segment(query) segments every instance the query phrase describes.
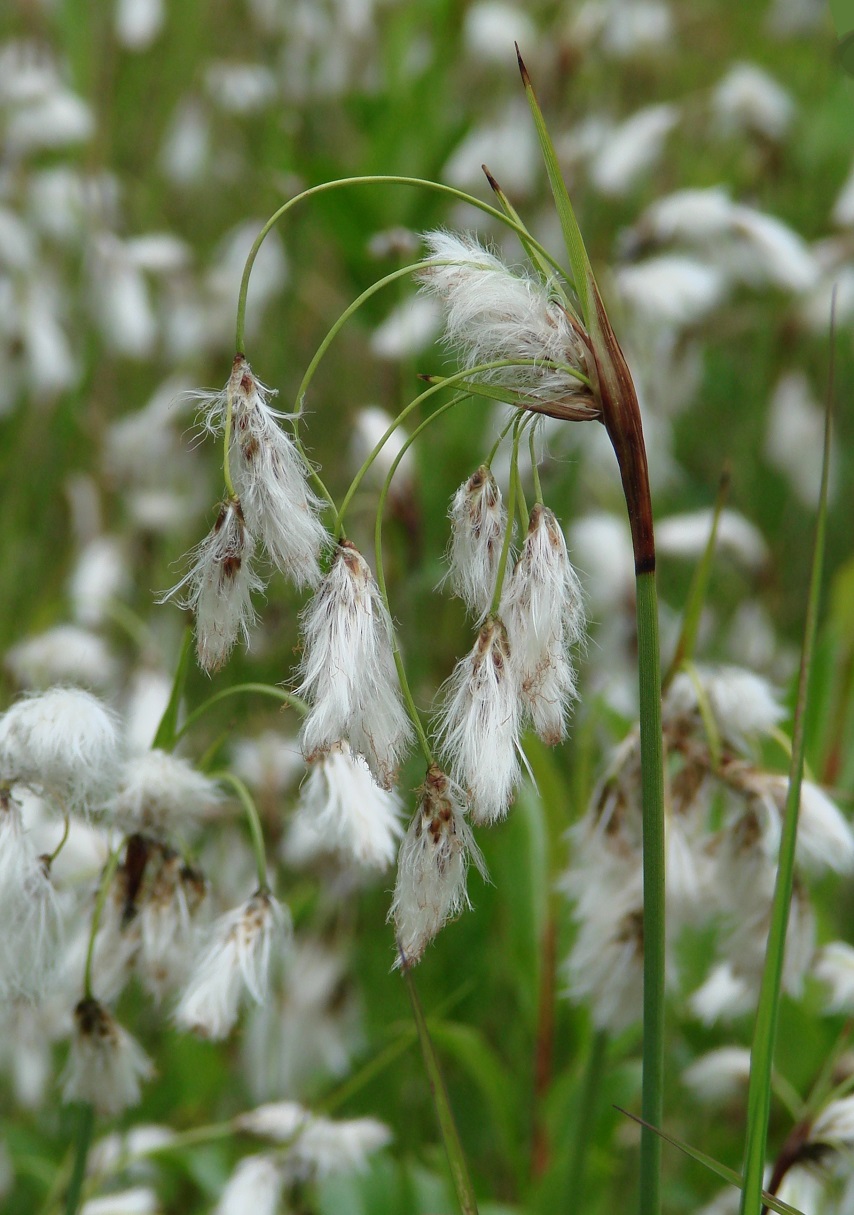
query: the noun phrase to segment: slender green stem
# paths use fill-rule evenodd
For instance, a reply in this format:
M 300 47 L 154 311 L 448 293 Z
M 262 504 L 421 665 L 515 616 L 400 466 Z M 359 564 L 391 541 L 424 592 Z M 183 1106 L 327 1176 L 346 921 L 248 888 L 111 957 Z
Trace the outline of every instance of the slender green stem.
M 442 1136 L 460 1208 L 464 1215 L 478 1215 L 477 1202 L 443 1076 L 418 995 L 411 969 L 401 952 L 401 972 L 409 995 Z
M 518 418 L 514 431 L 511 461 L 511 473 L 508 486 L 507 519 L 501 552 L 497 569 L 495 586 L 490 607 L 489 616 L 497 615 L 501 597 L 512 539 L 518 482 L 518 453 L 521 429 Z
M 189 714 L 180 729 L 174 733 L 173 746 L 204 716 L 218 703 L 230 697 L 247 693 L 255 693 L 268 696 L 296 709 L 299 713 L 304 714 L 309 710 L 307 704 L 294 694 L 276 686 L 262 683 L 250 682 L 227 687 L 214 694 Z
M 515 423 L 516 419 L 516 415 L 514 413 L 500 430 L 498 435 L 486 458 L 483 462 L 484 466 L 489 469 L 494 459 L 501 444 Z
M 577 1107 L 578 1114 L 569 1158 L 568 1185 L 571 1190 L 576 1210 L 580 1212 L 584 1210 L 582 1197 L 583 1193 L 588 1150 L 595 1130 L 597 1101 L 600 1093 L 608 1043 L 608 1031 L 598 1029 L 593 1036 L 586 1060 Z
M 533 239 L 521 223 L 516 222 L 500 210 L 456 188 L 440 183 L 414 177 L 393 175 L 371 175 L 350 177 L 321 183 L 306 190 L 290 199 L 273 213 L 261 229 L 249 253 L 243 272 L 238 299 L 236 327 L 236 350 L 238 354 L 245 354 L 245 321 L 248 287 L 252 269 L 259 250 L 266 236 L 287 213 L 299 203 L 313 197 L 336 189 L 367 185 L 406 185 L 434 191 L 468 204 L 497 219 L 519 235 L 560 276 L 567 277 L 565 271 L 546 249 Z
M 65 1215 L 76 1215 L 79 1207 L 89 1151 L 92 1139 L 95 1119 L 94 1108 L 90 1103 L 80 1104 L 73 1168 L 66 1196 Z
M 762 1186 L 771 1098 L 771 1081 L 789 913 L 793 887 L 798 821 L 805 749 L 805 728 L 808 687 L 815 645 L 825 545 L 833 388 L 833 364 L 831 360 L 825 428 L 822 475 L 811 569 L 793 730 L 789 785 L 783 821 L 766 953 L 753 1036 L 747 1110 L 748 1121 L 745 1148 L 744 1179 L 740 1210 L 742 1215 L 758 1215 L 763 1205 Z M 833 323 L 832 319 L 831 358 L 833 351 Z
M 536 425 L 532 424 L 529 430 L 529 445 L 535 500 L 535 504 L 542 504 L 543 500 L 542 489 L 540 480 L 535 440 L 536 436 Z
M 253 798 L 245 783 L 233 773 L 227 770 L 211 773 L 212 779 L 231 785 L 238 797 L 247 817 L 256 863 L 259 891 L 267 891 L 269 887 L 265 843 L 259 814 Z
M 120 849 L 117 849 L 110 854 L 102 874 L 92 918 L 84 971 L 84 998 L 89 999 L 93 998 L 92 983 L 92 974 L 95 946 L 99 926 L 114 874 L 118 868 Z
M 642 1116 L 646 1124 L 641 1131 L 640 1193 L 640 1215 L 657 1215 L 660 1210 L 660 1177 L 661 1141 L 654 1129 L 662 1126 L 664 1065 L 665 921 L 664 793 L 660 655 L 655 571 L 651 570 L 637 575 L 637 627 L 640 695 L 640 731 L 643 813 L 643 872 L 644 894 L 643 925 L 644 952 Z
M 64 813 L 63 828 L 63 833 L 55 849 L 43 858 L 47 866 L 50 867 L 62 851 L 68 839 L 70 830 L 70 818 L 67 812 Z
M 226 406 L 224 428 L 223 451 L 223 473 L 226 489 L 230 498 L 239 501 L 238 495 L 235 490 L 230 470 L 230 449 L 233 425 L 233 395 L 230 379 L 226 395 Z
M 380 594 L 390 618 L 391 612 L 384 571 L 382 534 L 384 509 L 393 477 L 407 450 L 427 427 L 446 412 L 468 398 L 466 393 L 453 398 L 420 423 L 404 443 L 393 461 L 381 490 L 377 508 L 375 526 L 375 550 L 377 583 Z M 428 767 L 435 762 L 425 729 L 411 692 L 395 636 L 393 643 L 393 656 L 404 701 Z

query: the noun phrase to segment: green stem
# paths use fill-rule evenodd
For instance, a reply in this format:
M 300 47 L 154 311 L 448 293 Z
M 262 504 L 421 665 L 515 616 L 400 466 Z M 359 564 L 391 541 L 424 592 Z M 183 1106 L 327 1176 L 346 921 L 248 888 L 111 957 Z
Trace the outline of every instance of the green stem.
M 231 378 L 227 389 L 223 447 L 223 475 L 227 493 L 231 499 L 239 502 L 239 498 L 235 490 L 230 471 L 230 447 L 233 425 L 233 395 L 231 387 Z
M 63 849 L 68 839 L 70 830 L 70 818 L 67 812 L 64 815 L 63 833 L 55 849 L 43 858 L 48 868 L 52 865 Z
M 805 730 L 808 688 L 815 646 L 825 546 L 834 368 L 832 359 L 834 338 L 832 312 L 830 373 L 825 424 L 823 462 L 818 512 L 812 558 L 793 730 L 789 785 L 783 821 L 765 960 L 753 1035 L 748 1093 L 744 1173 L 744 1186 L 741 1198 L 741 1215 L 758 1215 L 762 1207 L 762 1186 L 771 1098 L 773 1059 L 779 1009 L 787 930 L 794 878 L 796 842 L 805 750 Z
M 510 417 L 506 423 L 501 429 L 492 447 L 483 463 L 486 468 L 490 470 L 493 461 L 502 442 L 513 426 L 516 420 L 515 414 Z
M 190 713 L 181 727 L 174 735 L 173 746 L 217 703 L 227 698 L 244 693 L 255 693 L 265 695 L 278 700 L 304 714 L 309 710 L 307 704 L 294 694 L 276 686 L 262 683 L 249 682 L 225 688 L 216 693 Z
M 517 423 L 514 429 L 513 444 L 511 460 L 511 472 L 508 489 L 507 514 L 507 520 L 503 542 L 497 570 L 495 586 L 488 616 L 495 616 L 498 612 L 512 539 L 516 506 L 518 455 L 521 427 Z
M 644 951 L 642 1116 L 646 1124 L 641 1131 L 640 1198 L 640 1215 L 657 1215 L 660 1210 L 660 1180 L 661 1140 L 654 1129 L 662 1126 L 664 1065 L 665 921 L 665 863 L 663 751 L 661 703 L 661 681 L 657 597 L 654 569 L 637 575 L 637 621 L 640 703 L 640 733 L 643 815 L 643 874 L 644 896 L 643 921 Z
M 246 814 L 254 851 L 258 880 L 258 890 L 263 893 L 269 889 L 267 863 L 264 839 L 259 813 L 249 790 L 243 781 L 227 769 L 210 774 L 213 780 L 231 785 L 238 797 Z
M 408 991 L 440 1128 L 460 1208 L 464 1215 L 478 1215 L 477 1202 L 444 1079 L 414 982 L 410 967 L 401 953 L 401 972 Z
M 113 877 L 118 867 L 120 848 L 111 853 L 104 868 L 96 899 L 95 907 L 93 913 L 87 950 L 84 974 L 84 998 L 89 999 L 93 998 L 92 983 L 92 972 L 96 939 L 103 911 Z
M 95 1117 L 94 1108 L 90 1103 L 79 1105 L 79 1115 L 73 1167 L 66 1198 L 65 1215 L 76 1215 L 80 1202 L 82 1188 L 85 1176 L 88 1156 L 93 1134 Z
M 603 1074 L 608 1042 L 608 1032 L 600 1029 L 594 1033 L 586 1061 L 577 1108 L 578 1115 L 569 1159 L 568 1184 L 571 1189 L 576 1210 L 583 1211 L 582 1199 L 588 1150 L 595 1130 L 597 1100 L 601 1091 Z
M 529 430 L 529 446 L 533 481 L 534 485 L 535 504 L 543 504 L 542 490 L 539 473 L 535 442 L 535 425 L 532 424 Z
M 444 184 L 407 176 L 389 175 L 371 175 L 350 177 L 321 183 L 306 190 L 290 199 L 271 216 L 261 229 L 249 253 L 244 269 L 238 297 L 236 328 L 236 353 L 245 355 L 245 318 L 249 280 L 256 256 L 265 238 L 275 225 L 297 204 L 310 198 L 335 189 L 364 185 L 406 185 L 431 190 L 465 202 L 500 221 L 522 238 L 561 276 L 565 278 L 565 271 L 546 249 L 533 239 L 521 223 L 516 222 L 501 211 L 458 189 Z
M 375 551 L 377 587 L 390 618 L 391 612 L 384 572 L 382 534 L 384 509 L 393 477 L 408 448 L 427 427 L 446 412 L 466 399 L 468 395 L 458 395 L 440 407 L 420 423 L 406 440 L 393 461 L 381 490 L 377 508 L 375 526 Z M 435 763 L 428 738 L 413 698 L 395 636 L 393 642 L 393 656 L 404 701 L 428 767 Z M 408 406 L 404 413 L 410 411 Z

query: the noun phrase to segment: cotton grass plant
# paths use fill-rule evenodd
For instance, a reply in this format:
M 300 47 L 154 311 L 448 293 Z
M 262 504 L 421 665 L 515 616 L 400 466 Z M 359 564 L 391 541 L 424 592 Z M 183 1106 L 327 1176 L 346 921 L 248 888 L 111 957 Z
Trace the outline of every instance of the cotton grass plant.
M 818 255 L 781 222 L 717 189 L 678 192 L 648 208 L 625 239 L 657 255 L 607 281 L 613 328 L 564 184 L 563 165 L 581 152 L 553 142 L 520 58 L 531 121 L 504 173 L 490 157 L 492 206 L 462 188 L 463 170 L 449 162 L 451 185 L 402 176 L 344 177 L 297 192 L 226 257 L 239 268 L 236 351 L 222 389 L 157 398 L 109 448 L 134 521 L 149 536 L 207 500 L 209 514 L 181 565 L 176 537 L 162 540 L 178 573 L 161 580 L 155 627 L 120 604 L 132 574 L 122 544 L 80 563 L 73 587 L 79 632 L 35 639 L 7 662 L 24 694 L 0 716 L 0 986 L 11 1076 L 25 1105 L 58 1081 L 66 1109 L 42 1210 L 328 1211 L 358 1203 L 378 1212 L 445 1210 L 424 1109 L 416 1120 L 392 1079 L 417 1041 L 425 1071 L 404 1073 L 417 1103 L 430 1090 L 458 1207 L 467 1213 L 638 1205 L 645 1215 L 684 1208 L 668 1142 L 723 1181 L 745 1213 L 767 1207 L 823 1215 L 850 1185 L 851 1082 L 844 1027 L 813 1024 L 854 1009 L 850 945 L 827 940 L 825 891 L 854 872 L 854 833 L 823 772 L 803 773 L 825 517 L 825 479 L 795 726 L 771 681 L 739 666 L 707 662 L 709 588 L 722 550 L 758 576 L 769 553 L 721 495 L 713 511 L 672 517 L 663 552 L 697 566 L 675 622 L 658 603 L 652 495 L 661 448 L 642 425 L 634 368 L 648 417 L 666 406 L 667 382 L 690 365 L 691 327 L 707 322 L 736 288 L 818 291 Z M 292 402 L 259 379 L 268 346 L 259 336 L 277 255 L 309 206 L 372 208 L 390 194 L 432 200 L 422 236 L 399 230 L 370 243 L 398 262 L 343 310 L 308 361 Z M 417 354 L 422 390 L 366 417 L 351 482 L 323 452 L 336 355 L 362 317 L 410 289 L 426 328 L 372 343 L 380 359 L 442 326 L 445 353 Z M 96 307 L 116 349 L 139 358 L 152 341 L 144 281 L 184 256 L 163 241 L 138 246 L 106 236 L 98 243 Z M 652 106 L 614 129 L 588 170 L 603 198 L 628 198 L 685 116 L 678 106 Z M 706 103 L 720 137 L 782 143 L 793 119 L 784 93 L 750 70 L 732 71 Z M 553 475 L 567 449 L 598 472 L 615 459 L 626 515 L 569 515 Z M 603 12 L 576 33 L 611 56 L 668 42 L 667 11 L 650 4 L 627 33 Z M 565 248 L 559 258 L 524 222 L 526 147 L 541 155 Z M 208 77 L 220 105 L 248 115 L 264 105 L 272 76 L 233 68 Z M 781 992 L 823 1047 L 805 1048 L 812 1071 L 773 1058 Z M 89 644 L 110 619 L 146 657 L 133 684 Z M 365 1044 L 360 1002 L 392 1003 L 403 990 L 413 1018 L 396 1023 L 382 1007 L 382 1045 Z M 178 620 L 177 605 L 190 622 L 171 675 L 152 668 L 158 630 Z M 448 493 L 447 518 L 421 516 L 427 468 Z M 744 1133 L 744 1155 L 702 1112 L 724 1104 Z M 466 437 L 451 481 L 431 456 L 452 432 Z M 196 435 L 221 449 L 220 485 L 204 482 L 205 443 L 187 443 L 194 410 Z M 405 1188 L 390 1180 L 395 1140 L 420 1159 Z M 330 88 L 354 67 L 318 53 L 316 87 Z M 387 1121 L 339 1114 L 353 1097 L 383 1109 Z M 189 149 L 199 110 L 176 116 L 175 143 Z M 640 301 L 679 339 L 635 327 Z M 475 5 L 465 37 L 507 18 Z M 250 710 L 264 730 L 249 740 L 227 737 Z M 752 1050 L 726 1045 L 755 1016 Z M 264 661 L 281 633 L 289 671 Z M 181 1085 L 194 1092 L 172 1118 L 163 1109 Z M 611 683 L 592 686 L 602 649 Z M 189 173 L 193 159 L 174 154 L 168 172 Z M 834 717 L 837 765 L 846 707 Z M 662 692 L 659 615 L 667 628 Z M 482 438 L 484 415 L 496 418 L 495 438 Z M 509 1061 L 533 1061 L 530 1083 Z M 476 208 L 491 236 L 470 230 Z

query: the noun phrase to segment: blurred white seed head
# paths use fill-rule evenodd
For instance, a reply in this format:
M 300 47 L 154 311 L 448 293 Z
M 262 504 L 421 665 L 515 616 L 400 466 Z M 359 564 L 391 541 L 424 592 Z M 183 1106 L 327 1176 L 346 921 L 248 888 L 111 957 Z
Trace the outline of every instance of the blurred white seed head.
M 463 789 L 470 800 L 472 820 L 478 823 L 491 823 L 504 817 L 521 777 L 519 754 L 522 719 L 522 701 L 506 628 L 499 618 L 491 618 L 483 625 L 471 653 L 459 662 L 441 691 L 442 705 L 438 728 L 440 750 L 447 759 L 450 778 Z
M 81 689 L 56 687 L 47 691 L 17 700 L 0 719 L 0 778 L 14 783 L 19 782 L 40 790 L 59 801 L 62 808 L 73 812 L 100 809 L 111 792 L 116 780 L 121 750 L 119 727 L 114 715 L 97 697 Z
M 392 863 L 402 831 L 400 821 L 400 799 L 394 791 L 385 791 L 375 782 L 363 757 L 354 755 L 346 741 L 332 746 L 314 762 L 301 788 L 298 806 L 291 824 L 285 854 L 290 860 L 307 859 L 306 854 L 334 854 L 345 864 L 383 871 Z
M 158 1215 L 162 1209 L 156 1191 L 149 1186 L 135 1186 L 129 1189 L 114 1192 L 107 1195 L 86 1200 L 80 1208 L 80 1215 Z
M 507 520 L 500 488 L 489 468 L 484 464 L 454 493 L 449 512 L 452 527 L 447 556 L 449 564 L 448 578 L 454 591 L 465 603 L 471 613 L 480 621 L 486 616 L 495 590 L 498 568 Z
M 225 1038 L 236 1022 L 241 1002 L 246 994 L 259 1004 L 266 998 L 271 958 L 274 950 L 284 950 L 288 937 L 290 922 L 286 909 L 268 892 L 258 891 L 247 903 L 225 914 L 212 926 L 207 944 L 197 959 L 175 1011 L 175 1020 L 180 1027 L 214 1040 Z
M 750 1069 L 750 1051 L 745 1047 L 727 1046 L 709 1051 L 695 1059 L 682 1073 L 682 1081 L 696 1099 L 706 1104 L 713 1105 L 724 1103 L 746 1092 Z
M 213 1215 L 275 1215 L 279 1211 L 284 1185 L 284 1177 L 280 1162 L 273 1156 L 260 1154 L 245 1157 L 240 1161 L 226 1183 Z
M 299 692 L 310 700 L 312 706 L 302 726 L 302 747 L 307 760 L 313 760 L 344 739 L 353 752 L 364 756 L 376 781 L 384 788 L 391 788 L 412 736 L 412 727 L 402 702 L 393 655 L 393 625 L 367 562 L 350 541 L 340 542 L 330 569 L 303 614 L 304 651 Z
M 424 235 L 432 263 L 419 273 L 422 291 L 438 298 L 445 307 L 446 344 L 460 351 L 465 366 L 505 359 L 528 359 L 559 364 L 560 368 L 533 366 L 507 367 L 483 374 L 484 379 L 543 401 L 560 402 L 576 410 L 578 418 L 595 418 L 599 412 L 589 389 L 564 366 L 586 375 L 588 368 L 587 346 L 570 323 L 568 315 L 549 286 L 529 273 L 515 274 L 497 256 L 481 246 L 475 238 L 437 230 Z
M 681 118 L 679 108 L 671 104 L 660 104 L 645 107 L 637 111 L 603 136 L 590 166 L 590 179 L 599 192 L 609 197 L 623 197 L 629 194 L 646 174 L 653 170 L 663 154 L 666 140 Z
M 180 607 L 191 609 L 195 615 L 197 653 L 200 666 L 210 675 L 224 665 L 240 634 L 248 644 L 250 626 L 256 619 L 250 596 L 264 585 L 251 568 L 255 542 L 246 526 L 240 502 L 233 498 L 221 504 L 213 529 L 191 554 L 192 566 L 182 580 L 159 598 L 160 603 L 174 597 Z
M 127 557 L 122 544 L 118 537 L 111 535 L 94 536 L 81 550 L 71 574 L 68 589 L 75 620 L 80 624 L 94 628 L 103 625 L 108 618 L 112 602 L 124 595 L 129 583 L 129 573 Z
M 659 553 L 680 557 L 695 558 L 702 556 L 708 543 L 713 519 L 713 511 L 707 507 L 697 511 L 673 515 L 656 522 L 656 548 Z M 716 538 L 717 547 L 727 552 L 750 570 L 760 570 L 768 558 L 768 548 L 758 528 L 737 511 L 727 508 L 720 512 Z
M 693 1014 L 706 1026 L 721 1021 L 729 1022 L 755 1010 L 756 995 L 753 984 L 744 975 L 737 973 L 728 961 L 714 965 L 705 981 L 690 997 L 689 1006 Z
M 722 666 L 717 668 L 695 668 L 694 676 L 684 671 L 677 674 L 670 686 L 664 704 L 664 718 L 666 723 L 675 723 L 680 717 L 696 718 L 699 713 L 699 703 L 696 679 L 712 713 L 718 729 L 723 737 L 741 746 L 751 737 L 769 735 L 785 715 L 770 684 L 759 676 L 742 668 Z
M 427 945 L 449 919 L 454 918 L 470 905 L 466 889 L 466 873 L 469 860 L 473 860 L 481 875 L 486 877 L 484 862 L 464 817 L 461 795 L 446 774 L 434 767 L 429 770 L 421 794 L 421 800 L 400 848 L 397 878 L 389 918 L 394 922 L 399 953 L 394 965 L 415 963 L 420 959 Z
M 125 49 L 134 52 L 142 52 L 149 48 L 156 40 L 164 24 L 165 12 L 163 0 L 117 0 L 115 14 L 115 27 L 117 40 Z
M 73 685 L 103 691 L 114 686 L 117 674 L 117 663 L 106 642 L 96 634 L 74 625 L 59 625 L 47 631 L 19 642 L 8 651 L 4 659 L 4 665 L 20 687 L 44 690 L 54 684 Z
M 763 453 L 768 461 L 784 475 L 802 504 L 814 509 L 817 505 L 823 459 L 824 437 L 824 411 L 816 399 L 806 376 L 800 370 L 784 373 L 777 384 L 770 400 Z M 838 477 L 838 452 L 832 443 L 828 493 L 835 494 Z
M 369 1117 L 346 1120 L 336 1120 L 317 1115 L 309 1117 L 298 1134 L 286 1156 L 286 1171 L 291 1181 L 321 1180 L 339 1173 L 363 1172 L 367 1167 L 369 1156 L 388 1144 L 392 1138 L 391 1130 L 380 1121 Z
M 417 295 L 394 308 L 375 330 L 370 341 L 371 350 L 378 358 L 392 361 L 416 356 L 428 348 L 438 336 L 442 327 L 442 316 L 440 308 L 434 300 Z
M 742 62 L 733 64 L 716 87 L 712 96 L 712 110 L 719 126 L 725 133 L 742 132 L 761 135 L 774 142 L 782 140 L 788 130 L 795 112 L 795 108 L 791 95 L 757 64 Z
M 59 907 L 46 858 L 37 855 L 30 833 L 25 827 L 20 807 L 7 788 L 0 784 L 0 923 L 4 924 L 0 943 L 0 1000 L 38 998 L 54 965 L 62 927 Z
M 613 275 L 621 298 L 633 313 L 646 322 L 674 327 L 680 330 L 702 321 L 722 303 L 727 294 L 727 280 L 721 269 L 686 254 L 664 253 L 618 267 Z
M 87 997 L 78 1004 L 74 1012 L 75 1030 L 65 1071 L 62 1078 L 63 1096 L 66 1101 L 91 1103 L 102 1115 L 112 1116 L 139 1102 L 141 1083 L 153 1075 L 153 1065 L 140 1046 L 114 1018 L 107 1008 L 97 1000 Z
M 813 971 L 814 975 L 828 990 L 828 995 L 824 1003 L 824 1008 L 827 1013 L 854 1013 L 854 947 L 843 941 L 834 941 L 823 946 L 818 952 L 814 960 Z
M 188 866 L 174 850 L 135 835 L 132 839 L 147 852 L 141 887 L 132 904 L 126 897 L 124 911 L 125 918 L 129 906 L 133 906 L 138 944 L 134 962 L 143 985 L 157 1001 L 180 989 L 192 967 L 197 951 L 199 931 L 199 913 L 207 895 L 207 885 L 200 872 Z M 125 873 L 125 884 L 129 894 L 130 873 Z
M 512 62 L 513 42 L 524 48 L 533 46 L 537 38 L 537 30 L 532 18 L 522 7 L 500 0 L 478 0 L 465 10 L 463 35 L 466 51 L 473 59 L 506 67 Z
M 566 964 L 569 997 L 572 1001 L 589 1006 L 594 1023 L 598 1028 L 620 1032 L 641 1019 L 643 984 L 643 900 L 641 874 L 636 866 L 633 876 L 619 885 L 614 882 L 600 884 L 597 898 L 589 898 L 576 907 L 578 932 Z
M 358 411 L 354 420 L 351 441 L 351 463 L 357 471 L 395 420 L 378 406 L 366 406 Z M 365 477 L 381 487 L 408 437 L 407 431 L 399 425 L 386 441 L 371 465 Z M 400 459 L 389 491 L 391 499 L 399 501 L 409 496 L 414 488 L 416 468 L 414 455 L 411 446 Z
M 159 749 L 153 749 L 128 760 L 122 768 L 116 793 L 111 806 L 117 822 L 127 831 L 152 832 L 158 835 L 174 835 L 213 813 L 222 801 L 222 795 L 215 782 L 196 769 L 185 759 Z
M 570 705 L 577 695 L 575 675 L 569 648 L 582 640 L 586 628 L 581 586 L 570 562 L 563 533 L 554 512 L 538 503 L 531 511 L 528 532 L 520 555 L 503 594 L 499 611 L 507 630 L 512 660 L 521 696 L 537 734 L 550 746 L 559 742 L 566 736 L 566 716 Z
M 830 1101 L 813 1121 L 809 1134 L 809 1144 L 826 1144 L 838 1150 L 850 1150 L 854 1145 L 854 1097 L 849 1096 Z
M 235 1126 L 247 1133 L 279 1143 L 289 1143 L 302 1128 L 311 1115 L 305 1107 L 294 1101 L 276 1101 L 263 1104 L 238 1116 L 235 1120 Z

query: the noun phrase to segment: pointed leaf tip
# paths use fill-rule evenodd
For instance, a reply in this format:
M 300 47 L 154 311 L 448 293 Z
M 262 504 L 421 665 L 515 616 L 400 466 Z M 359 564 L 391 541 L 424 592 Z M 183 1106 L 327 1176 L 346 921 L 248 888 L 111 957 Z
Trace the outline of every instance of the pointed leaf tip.
M 526 67 L 521 55 L 519 44 L 514 42 L 517 57 L 517 61 L 522 79 L 527 90 L 531 87 L 531 81 Z
M 501 194 L 501 189 L 497 181 L 488 168 L 486 164 L 482 164 L 481 168 L 492 190 L 497 194 Z

